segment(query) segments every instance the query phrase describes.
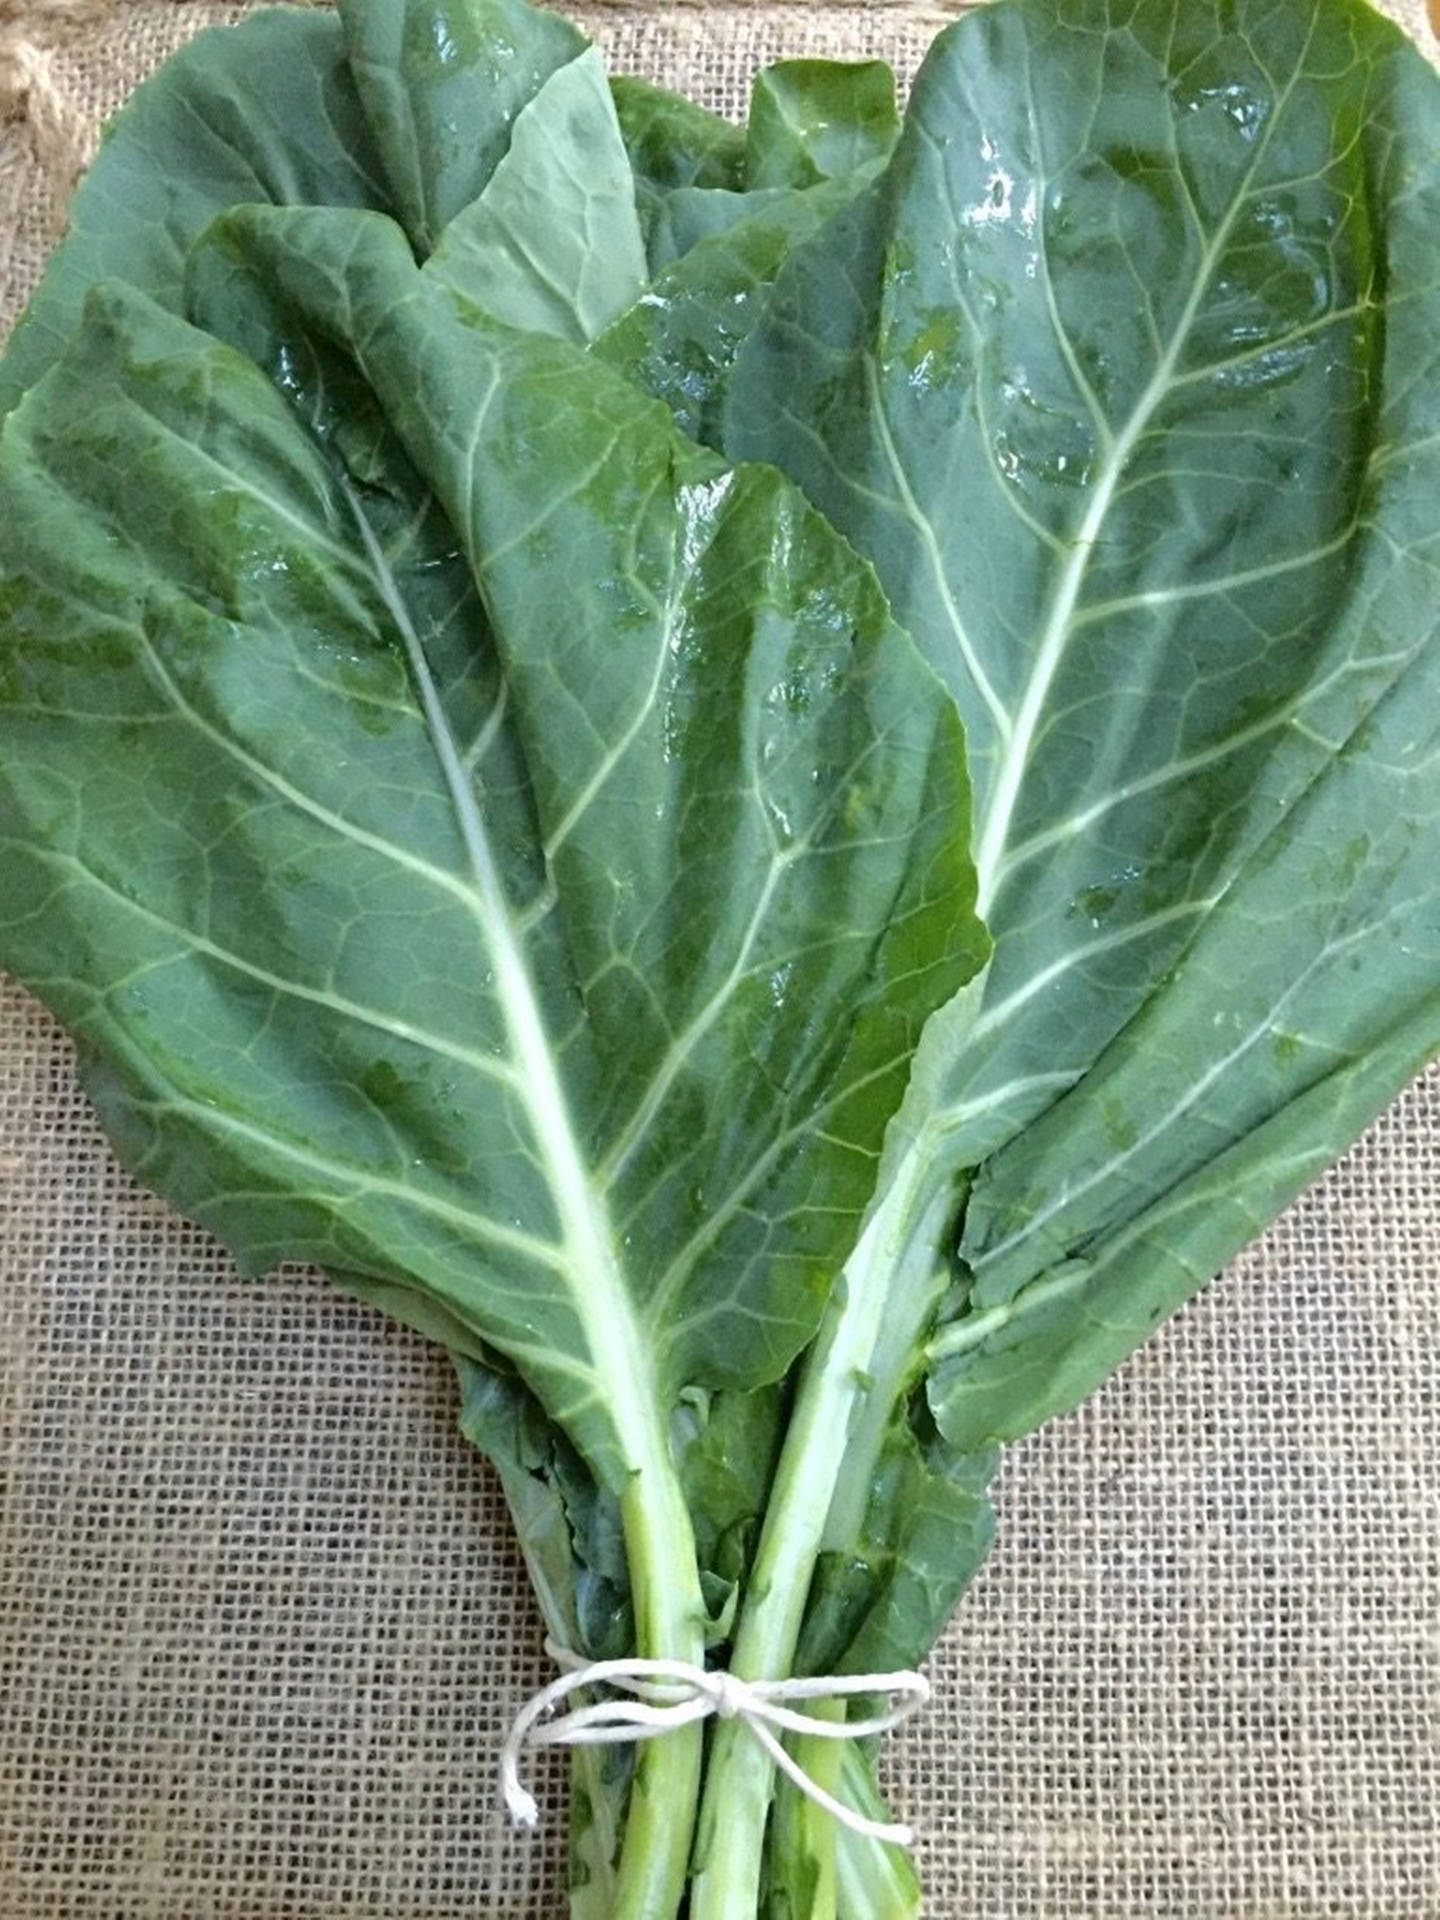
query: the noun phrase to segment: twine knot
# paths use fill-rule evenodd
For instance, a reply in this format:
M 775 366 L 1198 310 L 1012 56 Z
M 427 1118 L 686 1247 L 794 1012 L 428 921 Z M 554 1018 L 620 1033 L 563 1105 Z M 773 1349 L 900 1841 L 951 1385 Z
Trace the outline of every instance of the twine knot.
M 722 1721 L 740 1721 L 797 1789 L 853 1832 L 881 1841 L 908 1846 L 913 1836 L 909 1825 L 873 1820 L 835 1798 L 800 1765 L 777 1736 L 783 1732 L 826 1739 L 862 1739 L 890 1731 L 928 1703 L 931 1689 L 924 1676 L 914 1671 L 750 1681 L 727 1671 L 712 1671 L 685 1661 L 639 1657 L 589 1662 L 547 1640 L 547 1651 L 564 1671 L 520 1709 L 500 1756 L 502 1789 L 511 1818 L 526 1827 L 538 1824 L 539 1805 L 520 1779 L 520 1760 L 526 1746 L 616 1744 L 651 1739 L 712 1716 Z M 868 1695 L 889 1697 L 890 1707 L 860 1720 L 835 1720 L 797 1709 L 794 1703 Z M 552 1719 L 551 1714 L 577 1692 L 599 1686 L 617 1695 L 574 1707 Z
M 723 1670 L 709 1677 L 711 1690 L 715 1704 L 715 1716 L 722 1721 L 731 1720 L 744 1714 L 754 1697 L 742 1681 L 727 1671 Z

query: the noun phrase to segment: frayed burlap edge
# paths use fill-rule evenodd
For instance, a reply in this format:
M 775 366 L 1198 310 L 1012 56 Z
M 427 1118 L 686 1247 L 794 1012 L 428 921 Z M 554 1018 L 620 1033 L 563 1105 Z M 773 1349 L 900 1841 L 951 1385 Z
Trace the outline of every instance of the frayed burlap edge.
M 62 229 L 69 199 L 94 151 L 98 130 L 67 96 L 54 71 L 56 47 L 70 36 L 93 28 L 108 9 L 94 0 L 44 0 L 44 4 L 27 7 L 22 15 L 0 10 L 0 204 L 8 204 L 21 176 L 35 170 L 49 201 L 49 223 L 56 237 Z M 7 220 L 0 228 L 0 283 L 10 276 L 15 223 Z

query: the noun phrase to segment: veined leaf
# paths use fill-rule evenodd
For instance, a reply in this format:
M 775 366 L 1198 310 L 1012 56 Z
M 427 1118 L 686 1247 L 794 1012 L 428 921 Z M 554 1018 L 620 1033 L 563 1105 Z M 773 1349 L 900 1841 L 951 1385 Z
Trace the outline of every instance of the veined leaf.
M 887 160 L 900 131 L 894 73 L 884 61 L 847 62 L 811 59 L 777 61 L 759 72 L 753 85 L 746 133 L 747 181 L 748 188 L 805 187 Z
M 1396 71 L 1423 94 L 1435 81 L 1381 21 L 1362 22 L 1369 58 L 1343 61 L 1360 8 L 1323 8 L 1308 53 L 1296 15 L 1274 10 L 1259 22 L 1250 78 L 1217 93 L 1206 70 L 1217 27 L 1207 8 L 1142 7 L 1129 27 L 1106 33 L 1104 11 L 1006 3 L 952 28 L 926 64 L 888 183 L 798 258 L 769 326 L 741 359 L 729 444 L 786 463 L 878 565 L 892 597 L 964 707 L 977 788 L 977 865 L 998 945 L 985 1006 L 946 1103 L 972 1165 L 1056 1097 L 1142 999 L 1246 856 L 1391 683 L 1427 630 L 1395 646 L 1363 618 L 1369 595 L 1351 586 L 1360 556 L 1383 570 L 1389 546 L 1365 521 L 1362 489 L 1377 435 L 1371 376 L 1384 349 L 1364 147 L 1357 138 Z M 826 286 L 853 277 L 862 294 L 819 310 L 821 263 Z
M 1440 649 L 1431 643 L 1244 870 L 1160 989 L 1072 1092 L 986 1167 L 970 1201 L 963 1250 L 974 1279 L 966 1313 L 939 1334 L 932 1401 L 951 1441 L 969 1445 L 1018 1434 L 1079 1400 L 1239 1247 L 1263 1229 L 1440 1049 Z M 1440 556 L 1440 534 L 1423 530 L 1431 574 Z
M 869 176 L 862 172 L 805 189 L 773 189 L 744 194 L 680 189 L 668 196 L 651 236 L 650 252 L 656 275 L 636 301 L 595 342 L 595 353 L 666 404 L 689 436 L 707 446 L 721 444 L 727 383 L 737 356 L 752 328 L 762 320 L 774 281 L 796 245 L 822 227 L 864 187 Z
M 101 279 L 121 280 L 178 312 L 188 246 L 212 219 L 231 205 L 259 202 L 390 208 L 389 192 L 345 59 L 339 22 L 329 12 L 268 9 L 254 11 L 235 27 L 200 32 L 139 88 L 107 128 L 101 149 L 71 201 L 68 231 L 0 359 L 0 415 L 5 414 L 57 358 L 77 327 L 85 294 Z
M 671 1447 L 670 1410 L 687 1389 L 774 1380 L 812 1330 L 830 1274 L 864 1208 L 885 1123 L 925 1016 L 984 956 L 963 840 L 967 793 L 957 719 L 860 562 L 772 469 L 732 469 L 679 438 L 665 410 L 571 348 L 497 327 L 418 270 L 400 230 L 376 215 L 230 216 L 206 251 L 238 335 L 264 345 L 274 384 L 249 359 L 125 288 L 92 293 L 74 346 L 22 401 L 1 435 L 0 827 L 8 871 L 0 954 L 76 1031 L 96 1107 L 128 1164 L 258 1269 L 286 1255 L 320 1262 L 464 1352 L 500 1353 L 583 1458 L 603 1515 L 617 1502 L 639 1649 L 703 1658 L 707 1595 Z M 604 1901 L 670 1912 L 682 1888 L 700 1752 L 697 1728 L 629 1770 L 597 1765 L 578 1804 L 578 1852 Z M 497 1441 L 538 1566 L 579 1611 L 586 1562 L 574 1536 L 568 1589 L 556 1526 L 576 1511 L 554 1474 L 523 1482 Z M 344 434 L 315 402 L 311 334 L 352 357 Z
M 798 243 L 813 234 L 872 181 L 893 146 L 899 130 L 893 73 L 883 62 L 780 61 L 756 75 L 745 136 L 745 164 L 733 187 L 680 183 L 654 199 L 648 216 L 647 247 L 653 282 L 598 343 L 598 351 L 643 388 L 664 400 L 693 439 L 719 446 L 728 375 L 741 346 L 760 319 L 776 276 Z
M 349 65 L 399 213 L 418 251 L 429 254 L 452 218 L 479 196 L 507 149 L 514 120 L 547 79 L 586 50 L 586 37 L 559 15 L 518 0 L 344 0 L 339 8 Z
M 657 237 L 667 225 L 666 210 L 676 190 L 704 193 L 708 189 L 743 192 L 745 184 L 745 136 L 743 128 L 668 91 L 632 76 L 612 77 L 611 92 L 633 176 L 636 206 L 653 270 L 673 255 L 673 240 Z
M 746 127 L 739 127 L 661 89 L 627 77 L 613 79 L 611 87 L 634 177 L 654 271 L 668 265 L 696 242 L 746 217 L 745 199 L 753 194 L 808 188 L 823 181 L 861 174 L 885 161 L 900 130 L 893 73 L 884 63 L 813 60 L 778 61 L 755 75 Z
M 979 1012 L 932 1028 L 910 1119 L 927 1134 L 921 1153 L 974 1168 L 1005 1146 L 1022 1187 L 1033 1122 L 1085 1075 L 1197 941 L 1251 940 L 1241 881 L 1316 780 L 1366 749 L 1365 721 L 1389 699 L 1417 700 L 1433 654 L 1435 535 L 1424 505 L 1437 491 L 1436 79 L 1395 30 L 1358 4 L 1217 9 L 1150 0 L 1113 23 L 1101 1 L 1004 0 L 943 34 L 925 67 L 887 180 L 791 259 L 767 323 L 742 351 L 732 386 L 730 449 L 779 460 L 876 563 L 893 601 L 962 703 L 976 775 L 976 866 L 997 949 Z M 1047 1211 L 1106 1133 L 1151 1127 L 1134 1109 L 1071 1103 L 1060 1108 L 1073 1158 L 1046 1156 Z M 1361 811 L 1311 884 L 1317 902 L 1335 902 L 1355 834 L 1373 841 L 1396 790 L 1382 763 L 1344 780 Z M 1306 978 L 1331 935 L 1296 914 L 1281 969 Z M 1001 1177 L 997 1169 L 977 1189 L 965 1255 L 982 1258 Z M 1237 1056 L 1233 1114 L 1210 1144 L 1228 1145 L 1265 1078 Z M 1396 1081 L 1384 1074 L 1329 1132 L 1332 1156 Z M 1168 1188 L 1173 1174 L 1122 1160 L 1138 1201 Z M 1213 1265 L 1264 1222 L 1258 1210 L 1205 1247 Z M 1210 1071 L 1193 1046 L 1178 1071 Z M 977 1305 L 1009 1290 L 997 1275 Z
M 878 1138 L 926 1005 L 979 951 L 964 915 L 965 864 L 946 843 L 964 794 L 955 727 L 865 573 L 773 474 L 729 470 L 677 440 L 662 412 L 565 349 L 462 323 L 386 224 L 319 215 L 272 222 L 234 222 L 276 253 L 272 264 L 367 335 L 364 368 L 467 549 L 468 567 L 447 552 L 443 521 L 403 525 L 393 500 L 334 470 L 264 379 L 227 349 L 129 295 L 96 298 L 82 342 L 84 389 L 59 370 L 15 416 L 3 443 L 8 958 L 109 1062 L 90 1070 L 99 1105 L 132 1164 L 260 1267 L 287 1253 L 424 1288 L 515 1361 L 614 1486 L 625 1472 L 603 1380 L 654 1367 L 668 1381 L 774 1378 L 806 1335 L 826 1273 L 867 1196 Z M 488 664 L 471 574 L 482 580 L 504 676 Z M 81 783 L 61 774 L 68 728 L 86 741 Z
M 934 1313 L 929 1398 L 945 1447 L 909 1451 L 918 1511 L 964 1476 L 960 1463 L 1076 1401 L 1329 1161 L 1440 1044 L 1436 584 L 1440 547 L 1440 83 L 1395 29 L 1352 0 L 1276 6 L 1143 0 L 1115 18 L 1103 0 L 997 0 L 942 34 L 921 73 L 893 161 L 881 181 L 791 255 L 730 376 L 725 450 L 778 462 L 876 564 L 890 598 L 963 707 L 974 773 L 980 901 L 997 944 L 988 976 L 930 1022 L 880 1178 L 881 1197 L 807 1362 L 757 1563 L 795 1571 L 806 1526 L 821 1560 L 810 1630 L 850 1614 L 919 1656 L 925 1610 L 863 1557 L 870 1524 L 854 1490 L 880 1484 L 926 1421 L 911 1400 Z M 759 1769 L 736 1749 L 711 1765 L 695 1913 L 710 1920 L 749 1882 L 728 1842 L 709 1897 L 719 1827 L 765 1794 Z M 957 1593 L 984 1550 L 985 1528 L 912 1535 L 925 1580 Z M 769 1670 L 788 1656 L 794 1619 L 761 1595 L 739 1628 L 745 1671 Z M 866 1571 L 847 1600 L 846 1552 Z
M 647 280 L 647 261 L 631 173 L 600 56 L 591 49 L 555 72 L 514 118 L 509 148 L 477 198 L 450 221 L 426 269 L 454 291 L 499 320 L 584 344 L 597 336 L 641 295 Z

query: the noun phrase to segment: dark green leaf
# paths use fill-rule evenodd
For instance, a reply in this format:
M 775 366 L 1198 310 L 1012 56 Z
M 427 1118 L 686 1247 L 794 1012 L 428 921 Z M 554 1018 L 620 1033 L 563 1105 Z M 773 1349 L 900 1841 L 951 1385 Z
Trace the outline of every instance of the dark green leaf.
M 1435 535 L 1428 503 L 1439 491 L 1436 76 L 1368 9 L 1142 4 L 1116 25 L 1100 1 L 1018 0 L 980 10 L 943 36 L 927 62 L 887 181 L 791 257 L 767 324 L 740 353 L 728 447 L 784 464 L 863 551 L 964 709 L 977 787 L 976 858 L 996 950 L 982 1002 L 931 1028 L 910 1116 L 919 1156 L 975 1168 L 1006 1149 L 977 1187 L 963 1249 L 977 1272 L 976 1325 L 1041 1275 L 1048 1350 L 1011 1375 L 1004 1419 L 946 1422 L 967 1437 L 1016 1431 L 1095 1381 L 1152 1319 L 1255 1231 L 1440 1040 L 1419 1015 L 1407 946 L 1425 952 L 1431 908 L 1418 884 L 1391 877 L 1396 796 L 1423 845 L 1428 804 L 1423 763 L 1402 785 L 1365 722 L 1394 704 L 1423 715 L 1433 672 Z M 1230 1039 L 1251 941 L 1263 939 L 1283 981 L 1318 982 L 1352 891 L 1355 936 L 1373 942 L 1363 1041 L 1328 1003 L 1278 1076 L 1258 1051 L 1201 1045 L 1201 1019 Z M 1200 1157 L 1219 1160 L 1356 1048 L 1353 1086 L 1297 1159 L 1256 1146 L 1256 1184 L 1243 1203 L 1182 1218 L 1161 1199 Z M 1079 1267 L 1107 1222 L 1066 1197 L 1107 1154 L 1117 1161 L 1108 1205 L 1169 1221 L 1163 1254 L 1118 1335 L 1111 1296 L 1073 1352 L 1092 1299 Z M 1320 781 L 1355 809 L 1323 864 L 1283 856 L 1275 832 Z M 1187 1125 L 1165 1071 L 1139 1040 L 1172 1019 L 1178 1080 L 1213 1088 Z M 1191 947 L 1236 987 L 1233 1009 L 1182 956 Z M 1288 1032 L 1288 1001 L 1258 988 L 1244 1004 Z M 1123 1095 L 1105 1057 L 1136 1057 Z M 1162 989 L 1174 1013 L 1140 1011 Z
M 624 140 L 637 181 L 658 195 L 680 187 L 744 189 L 746 176 L 746 134 L 744 129 L 682 97 L 633 76 L 616 76 L 610 84 Z
M 99 280 L 119 279 L 178 311 L 189 244 L 220 211 L 247 202 L 389 208 L 388 190 L 346 65 L 339 24 L 328 12 L 262 9 L 235 27 L 199 33 L 137 91 L 107 128 L 101 150 L 70 204 L 69 233 L 53 254 L 40 286 L 0 360 L 0 416 L 58 357 L 78 325 L 83 298 Z
M 632 1370 L 615 1341 L 639 1341 L 667 1380 L 751 1381 L 778 1373 L 806 1334 L 828 1266 L 853 1231 L 919 1016 L 976 955 L 953 837 L 962 791 L 955 729 L 864 572 L 772 473 L 729 471 L 676 439 L 663 412 L 569 350 L 462 323 L 385 222 L 320 214 L 237 218 L 279 285 L 290 279 L 347 340 L 445 511 L 405 524 L 395 494 L 361 492 L 243 359 L 130 295 L 96 300 L 76 355 L 15 415 L 0 452 L 4 483 L 6 955 L 107 1060 L 91 1069 L 96 1100 L 132 1165 L 260 1267 L 287 1253 L 427 1290 L 514 1362 L 612 1481 L 626 1450 L 606 1383 Z M 504 714 L 471 583 L 481 578 L 503 666 Z M 56 776 L 83 738 L 79 784 Z
M 667 404 L 684 430 L 701 444 L 718 445 L 723 435 L 723 413 L 729 373 L 746 338 L 763 316 L 774 280 L 796 244 L 817 230 L 864 185 L 864 173 L 804 190 L 784 189 L 746 194 L 679 190 L 671 195 L 651 237 L 651 259 L 663 263 L 641 298 L 606 331 L 596 344 L 597 355 L 624 371 L 632 381 Z
M 557 14 L 514 0 L 342 0 L 339 8 L 350 66 L 396 205 L 418 251 L 429 253 L 452 218 L 478 197 L 508 147 L 513 120 L 551 75 L 585 50 L 585 36 Z
M 747 184 L 750 189 L 810 186 L 822 180 L 839 177 L 888 158 L 900 131 L 894 73 L 884 61 L 846 62 L 798 58 L 775 63 L 758 73 L 752 91 L 746 136 Z

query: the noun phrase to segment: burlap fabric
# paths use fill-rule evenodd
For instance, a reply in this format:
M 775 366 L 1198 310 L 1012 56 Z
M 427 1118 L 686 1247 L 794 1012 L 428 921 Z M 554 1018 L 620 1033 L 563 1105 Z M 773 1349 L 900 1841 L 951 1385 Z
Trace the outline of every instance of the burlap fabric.
M 496 1483 L 454 1434 L 451 1375 L 435 1352 L 298 1273 L 241 1285 L 208 1240 L 138 1192 L 116 1169 L 72 1085 L 66 1044 L 20 990 L 0 992 L 0 1920 L 526 1920 L 563 1912 L 563 1781 L 541 1767 L 549 1816 L 537 1837 L 515 1836 L 496 1813 L 492 1766 L 506 1720 L 547 1671 Z M 1014 1452 L 1000 1484 L 1001 1545 L 935 1660 L 936 1706 L 893 1741 L 887 1773 L 897 1801 L 917 1823 L 935 1916 L 1061 1920 L 1440 1920 L 1440 1291 L 1440 1077 L 1431 1076 L 1388 1113 L 1347 1160 L 1090 1405 Z M 117 6 L 102 27 L 14 16 L 0 62 L 13 113 L 0 158 L 0 325 L 11 319 L 38 272 L 62 195 L 101 116 L 178 41 L 221 9 L 153 3 Z M 589 10 L 611 60 L 736 110 L 753 65 L 782 51 L 883 54 L 911 69 L 936 21 L 915 8 Z

